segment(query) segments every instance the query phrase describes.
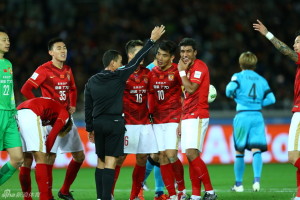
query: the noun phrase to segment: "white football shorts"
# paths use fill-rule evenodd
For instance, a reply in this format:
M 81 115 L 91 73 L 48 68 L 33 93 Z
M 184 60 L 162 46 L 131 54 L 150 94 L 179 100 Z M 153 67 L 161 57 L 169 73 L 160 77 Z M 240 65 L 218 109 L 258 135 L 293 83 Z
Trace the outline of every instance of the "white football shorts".
M 153 128 L 156 138 L 158 146 L 158 150 L 160 151 L 171 150 L 176 150 L 178 149 L 178 145 L 179 139 L 177 136 L 177 135 L 176 131 L 178 127 L 178 123 L 163 123 L 161 124 L 153 124 Z
M 126 129 L 125 135 L 124 138 L 124 153 L 127 154 L 142 154 L 157 153 L 158 149 L 155 135 L 151 124 L 146 124 L 148 125 L 125 125 Z
M 295 112 L 292 117 L 289 131 L 288 140 L 288 151 L 300 151 L 300 112 Z
M 42 126 L 42 122 L 39 115 L 38 117 L 32 110 L 28 109 L 20 109 L 22 110 L 18 110 L 17 119 L 19 130 L 21 134 L 22 148 L 23 152 L 30 152 L 35 151 L 42 152 L 46 153 L 46 147 L 45 143 L 46 139 L 46 131 L 45 127 Z
M 57 137 L 53 146 L 51 150 L 51 153 L 58 153 L 58 149 L 60 153 L 76 152 L 83 151 L 83 147 L 78 131 L 74 121 L 73 120 L 73 125 L 71 130 L 67 135 L 63 137 L 57 136 Z M 52 128 L 52 126 L 46 126 L 47 132 L 48 135 L 51 130 Z
M 181 147 L 182 153 L 186 153 L 186 149 L 198 149 L 201 153 L 202 151 L 205 136 L 207 131 L 209 122 L 209 118 L 205 118 L 201 119 L 199 118 L 196 118 L 192 119 L 185 119 L 181 121 Z

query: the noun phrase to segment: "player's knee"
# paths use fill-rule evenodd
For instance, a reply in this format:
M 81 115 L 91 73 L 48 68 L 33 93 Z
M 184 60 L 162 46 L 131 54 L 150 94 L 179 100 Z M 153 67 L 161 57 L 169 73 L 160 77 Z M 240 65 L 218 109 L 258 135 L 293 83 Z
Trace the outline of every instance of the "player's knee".
M 20 156 L 15 156 L 11 158 L 11 162 L 14 167 L 17 168 L 21 167 L 24 162 L 24 159 L 22 155 L 18 155 Z
M 191 150 L 187 149 L 189 150 L 186 150 L 186 154 L 187 158 L 189 161 L 193 161 L 195 159 L 199 156 L 199 153 L 195 151 Z
M 294 165 L 298 158 L 298 157 L 293 156 L 295 155 L 288 155 L 288 161 L 292 164 Z
M 73 158 L 76 162 L 80 163 L 84 161 L 85 157 L 85 155 L 83 151 L 78 152 L 72 153 Z
M 136 161 L 139 166 L 145 166 L 147 161 L 147 155 L 146 154 L 144 155 L 137 155 L 136 157 Z

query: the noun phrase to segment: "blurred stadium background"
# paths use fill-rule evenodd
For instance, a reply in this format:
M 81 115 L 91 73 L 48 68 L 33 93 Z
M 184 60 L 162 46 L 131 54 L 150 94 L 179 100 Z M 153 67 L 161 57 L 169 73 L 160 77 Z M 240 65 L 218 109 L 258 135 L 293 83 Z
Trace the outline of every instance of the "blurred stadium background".
M 208 64 L 211 76 L 211 82 L 216 88 L 218 92 L 217 100 L 210 105 L 211 115 L 211 130 L 213 137 L 224 136 L 224 143 L 230 154 L 229 163 L 233 161 L 233 153 L 230 139 L 231 129 L 230 125 L 235 113 L 234 101 L 225 97 L 225 87 L 233 73 L 240 71 L 238 61 L 239 53 L 250 50 L 258 56 L 257 72 L 266 78 L 275 94 L 277 101 L 275 105 L 265 108 L 264 113 L 266 119 L 270 145 L 274 145 L 276 140 L 277 149 L 282 153 L 282 162 L 286 162 L 286 144 L 288 125 L 290 121 L 293 96 L 293 85 L 296 67 L 294 63 L 282 55 L 273 48 L 272 44 L 252 28 L 252 23 L 259 19 L 264 23 L 274 35 L 292 47 L 294 40 L 294 34 L 299 28 L 300 2 L 288 0 L 255 1 L 251 0 L 239 1 L 215 0 L 207 1 L 191 0 L 187 1 L 173 0 L 162 0 L 158 1 L 144 0 L 50 0 L 0 0 L 0 24 L 7 28 L 10 36 L 11 48 L 6 57 L 13 63 L 14 69 L 16 102 L 20 103 L 24 100 L 19 92 L 21 87 L 39 65 L 51 59 L 47 49 L 47 43 L 50 38 L 59 36 L 65 40 L 68 48 L 68 55 L 67 64 L 71 66 L 75 77 L 78 90 L 78 103 L 77 112 L 74 116 L 84 138 L 85 138 L 83 118 L 83 94 L 84 86 L 89 77 L 99 71 L 102 67 L 101 58 L 105 50 L 114 49 L 123 52 L 124 56 L 123 62 L 126 63 L 124 46 L 129 39 L 147 39 L 153 26 L 162 24 L 166 26 L 167 31 L 163 38 L 172 40 L 178 43 L 183 37 L 191 37 L 196 39 L 199 44 L 198 57 Z M 145 65 L 153 61 L 154 51 L 152 51 L 146 59 Z M 217 143 L 211 143 L 212 149 L 221 145 Z M 274 157 L 270 157 L 274 162 L 278 162 Z

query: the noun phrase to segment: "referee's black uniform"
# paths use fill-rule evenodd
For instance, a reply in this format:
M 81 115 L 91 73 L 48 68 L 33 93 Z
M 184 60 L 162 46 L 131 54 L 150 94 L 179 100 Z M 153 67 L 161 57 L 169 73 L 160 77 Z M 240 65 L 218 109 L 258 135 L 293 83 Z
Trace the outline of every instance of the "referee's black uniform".
M 90 78 L 85 87 L 85 114 L 86 130 L 89 132 L 94 131 L 95 139 L 96 153 L 101 160 L 103 160 L 105 156 L 119 156 L 123 155 L 124 149 L 124 144 L 125 124 L 122 116 L 123 104 L 123 95 L 127 79 L 134 72 L 148 52 L 152 48 L 155 43 L 150 40 L 149 39 L 145 45 L 128 64 L 114 71 L 104 70 Z

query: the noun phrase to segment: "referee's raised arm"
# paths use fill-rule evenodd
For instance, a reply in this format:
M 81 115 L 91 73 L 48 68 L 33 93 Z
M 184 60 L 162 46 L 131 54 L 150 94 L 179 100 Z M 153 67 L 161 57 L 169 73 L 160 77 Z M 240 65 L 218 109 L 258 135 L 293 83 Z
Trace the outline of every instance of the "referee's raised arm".
M 152 47 L 153 47 L 155 42 L 165 33 L 165 28 L 162 24 L 161 26 L 157 26 L 152 30 L 150 39 L 148 40 L 144 46 L 135 56 L 128 64 L 123 67 L 118 69 L 122 74 L 121 76 L 125 79 L 123 80 L 127 80 L 130 75 L 131 74 L 132 74 L 139 65 L 139 64 L 144 58 Z

